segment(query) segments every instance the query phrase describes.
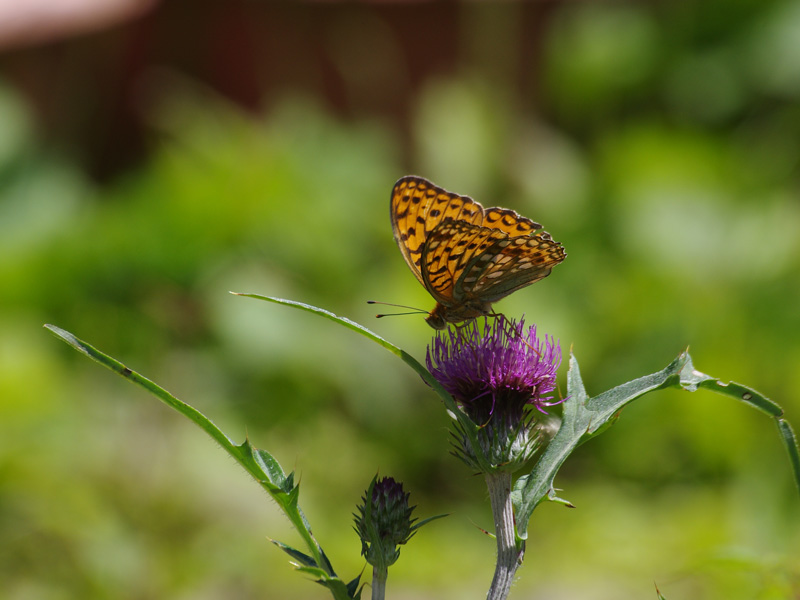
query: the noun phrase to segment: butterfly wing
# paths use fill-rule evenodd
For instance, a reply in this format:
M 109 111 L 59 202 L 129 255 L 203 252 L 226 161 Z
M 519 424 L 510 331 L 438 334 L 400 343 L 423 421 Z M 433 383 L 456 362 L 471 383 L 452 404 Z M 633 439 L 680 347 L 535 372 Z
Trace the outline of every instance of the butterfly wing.
M 482 223 L 484 216 L 483 206 L 469 197 L 449 192 L 420 177 L 406 176 L 397 181 L 392 191 L 390 211 L 393 234 L 403 256 L 409 267 L 418 279 L 438 301 L 437 293 L 426 284 L 423 277 L 422 258 L 426 242 L 434 229 L 445 220 L 449 219 L 471 223 Z
M 563 261 L 567 255 L 560 243 L 556 242 L 545 232 L 525 236 L 497 238 L 479 255 L 470 260 L 459 275 L 454 287 L 454 302 L 459 303 L 485 302 L 492 303 L 549 275 L 553 267 Z
M 566 255 L 560 243 L 554 241 L 541 225 L 510 210 L 497 207 L 486 209 L 469 197 L 449 192 L 420 177 L 407 176 L 398 180 L 392 191 L 390 215 L 394 237 L 410 269 L 438 303 L 428 320 L 437 329 L 447 322 L 457 322 L 490 312 L 492 303 L 547 276 L 555 265 L 563 261 Z M 436 316 L 436 325 L 429 320 Z
M 517 237 L 527 235 L 542 229 L 542 225 L 520 215 L 513 210 L 496 207 L 485 209 L 484 221 L 476 223 L 485 227 L 502 231 L 510 237 Z
M 543 226 L 508 209 L 490 208 L 485 210 L 483 225 L 454 220 L 442 222 L 429 235 L 423 258 L 422 279 L 425 286 L 439 302 L 449 306 L 458 306 L 467 303 L 492 303 L 547 276 L 555 265 L 563 261 L 566 255 L 560 243 L 553 241 L 548 232 L 535 233 Z
M 423 249 L 422 262 L 422 280 L 424 285 L 438 302 L 451 307 L 461 303 L 464 295 L 460 287 L 460 282 L 469 265 L 485 264 L 485 259 L 489 258 L 487 251 L 494 245 L 508 239 L 508 235 L 501 230 L 488 228 L 467 222 L 448 219 L 435 228 L 428 237 L 426 245 Z

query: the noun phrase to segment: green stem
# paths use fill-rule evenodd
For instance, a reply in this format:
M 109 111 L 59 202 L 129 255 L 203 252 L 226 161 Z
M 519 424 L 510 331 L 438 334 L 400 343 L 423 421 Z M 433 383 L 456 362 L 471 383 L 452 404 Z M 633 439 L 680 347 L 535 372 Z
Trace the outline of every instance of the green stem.
M 384 600 L 385 594 L 386 581 L 388 576 L 388 571 L 385 567 L 373 566 L 373 572 L 372 591 L 371 600 Z
M 487 595 L 487 600 L 504 600 L 509 594 L 516 570 L 521 565 L 524 553 L 524 543 L 517 548 L 511 492 L 512 477 L 510 472 L 499 471 L 485 474 L 495 525 L 495 532 L 497 544 L 497 559 L 496 568 L 490 589 Z

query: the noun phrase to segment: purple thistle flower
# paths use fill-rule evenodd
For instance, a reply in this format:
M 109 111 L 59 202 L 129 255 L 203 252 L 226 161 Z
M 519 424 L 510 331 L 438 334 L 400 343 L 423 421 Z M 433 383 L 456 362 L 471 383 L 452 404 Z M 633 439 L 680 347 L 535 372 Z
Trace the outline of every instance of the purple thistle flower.
M 538 446 L 537 414 L 546 415 L 545 407 L 560 403 L 551 394 L 556 386 L 556 374 L 561 362 L 561 349 L 557 341 L 549 336 L 538 339 L 535 325 L 526 328 L 523 320 L 516 322 L 501 315 L 485 321 L 482 327 L 475 320 L 462 327 L 437 333 L 428 349 L 426 363 L 429 370 L 439 383 L 451 394 L 471 420 L 480 427 L 481 450 L 494 466 L 519 466 L 532 456 Z M 466 442 L 465 436 L 461 435 L 458 455 L 472 465 L 477 464 L 470 458 L 474 452 Z

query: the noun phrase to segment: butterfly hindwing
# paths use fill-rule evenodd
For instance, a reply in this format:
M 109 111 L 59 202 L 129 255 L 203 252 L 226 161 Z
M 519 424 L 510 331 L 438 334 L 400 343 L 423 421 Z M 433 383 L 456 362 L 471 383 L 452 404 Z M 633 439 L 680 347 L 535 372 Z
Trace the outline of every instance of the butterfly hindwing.
M 459 277 L 470 264 L 481 261 L 487 250 L 494 244 L 508 237 L 505 233 L 463 221 L 446 220 L 434 229 L 428 239 L 424 250 L 422 266 L 423 284 L 437 301 L 446 304 L 458 303 L 463 295 L 459 285 Z
M 516 237 L 529 234 L 534 231 L 542 229 L 542 225 L 520 215 L 513 210 L 496 207 L 485 209 L 484 219 L 480 224 L 487 227 L 505 232 L 510 237 Z
M 497 240 L 480 256 L 475 258 L 466 266 L 455 287 L 461 291 L 461 297 L 455 297 L 462 302 L 476 300 L 484 302 L 495 302 L 512 293 L 549 275 L 553 267 L 563 261 L 566 256 L 562 246 L 545 233 Z

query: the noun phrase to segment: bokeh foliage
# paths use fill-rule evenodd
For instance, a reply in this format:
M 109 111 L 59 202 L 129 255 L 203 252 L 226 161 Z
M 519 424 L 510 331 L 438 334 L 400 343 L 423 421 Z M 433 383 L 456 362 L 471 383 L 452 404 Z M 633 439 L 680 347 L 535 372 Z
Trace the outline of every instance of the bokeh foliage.
M 551 277 L 497 305 L 510 316 L 522 313 L 576 352 L 590 394 L 659 368 L 689 344 L 698 369 L 755 387 L 785 406 L 789 421 L 800 424 L 800 109 L 800 2 L 714 0 L 702 3 L 557 3 L 541 39 L 539 89 L 515 96 L 511 76 L 491 70 L 479 57 L 494 34 L 517 56 L 514 35 L 482 29 L 487 23 L 513 30 L 508 19 L 485 19 L 485 5 L 466 9 L 460 32 L 466 58 L 458 70 L 427 80 L 413 95 L 409 142 L 391 121 L 360 113 L 342 119 L 311 94 L 283 90 L 261 114 L 248 113 L 188 79 L 161 73 L 158 100 L 147 108 L 154 139 L 146 161 L 109 182 L 95 183 L 68 153 L 41 144 L 32 110 L 9 84 L 0 85 L 0 489 L 0 579 L 9 598 L 306 598 L 325 593 L 293 574 L 265 536 L 292 542 L 291 532 L 262 494 L 203 435 L 147 397 L 53 341 L 40 325 L 48 321 L 72 331 L 192 403 L 231 433 L 241 432 L 299 474 L 302 506 L 345 579 L 363 566 L 348 517 L 375 470 L 403 481 L 421 512 L 454 514 L 413 539 L 389 579 L 407 597 L 462 598 L 489 585 L 494 544 L 471 525 L 490 526 L 482 487 L 447 452 L 446 418 L 432 392 L 387 354 L 342 329 L 294 311 L 228 295 L 228 289 L 306 301 L 360 321 L 420 359 L 431 333 L 418 315 L 373 321 L 368 298 L 432 308 L 432 301 L 407 271 L 390 235 L 388 195 L 396 178 L 411 171 L 485 203 L 508 206 L 543 223 L 570 255 Z M 795 598 L 800 591 L 798 503 L 787 463 L 769 421 L 716 396 L 665 391 L 626 410 L 612 432 L 582 447 L 555 480 L 578 510 L 543 505 L 532 520 L 526 566 L 514 594 L 521 597 L 640 598 L 652 593 L 653 579 L 667 598 Z M 356 51 L 339 63 L 357 91 L 365 84 Z

